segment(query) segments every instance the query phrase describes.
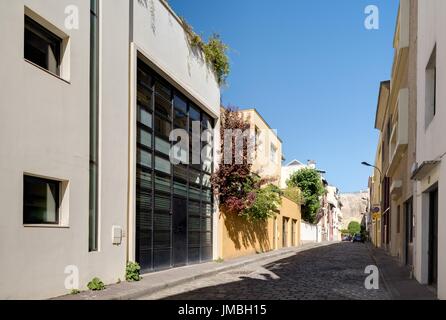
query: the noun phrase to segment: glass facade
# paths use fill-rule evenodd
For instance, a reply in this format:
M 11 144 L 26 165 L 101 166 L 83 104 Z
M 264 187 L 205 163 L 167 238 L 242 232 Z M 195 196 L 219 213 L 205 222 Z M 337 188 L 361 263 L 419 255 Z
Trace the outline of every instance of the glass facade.
M 211 260 L 212 256 L 212 224 L 213 202 L 210 181 L 210 175 L 212 171 L 212 149 L 207 150 L 206 164 L 172 164 L 168 155 L 173 144 L 168 140 L 172 129 L 183 129 L 189 132 L 189 139 L 192 140 L 192 122 L 196 120 L 200 129 L 213 128 L 213 119 L 184 97 L 139 59 L 137 81 L 137 118 L 136 203 L 136 260 L 141 266 L 143 272 L 147 272 Z M 186 150 L 178 149 L 175 157 L 182 160 L 188 159 Z

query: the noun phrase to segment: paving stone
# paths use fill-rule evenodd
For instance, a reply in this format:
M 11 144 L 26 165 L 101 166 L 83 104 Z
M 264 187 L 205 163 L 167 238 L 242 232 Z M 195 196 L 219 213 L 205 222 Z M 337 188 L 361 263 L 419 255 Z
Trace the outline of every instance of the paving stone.
M 262 300 L 280 299 L 289 300 L 326 300 L 330 299 L 355 300 L 363 299 L 372 300 L 384 300 L 392 298 L 384 286 L 377 290 L 369 290 L 365 288 L 364 282 L 367 276 L 364 272 L 366 267 L 375 263 L 370 255 L 366 245 L 357 243 L 337 243 L 332 245 L 321 247 L 298 253 L 285 259 L 275 258 L 234 270 L 217 274 L 205 279 L 201 279 L 179 286 L 166 289 L 144 297 L 141 299 L 170 299 L 187 300 L 191 299 L 208 300 L 243 300 L 247 299 Z

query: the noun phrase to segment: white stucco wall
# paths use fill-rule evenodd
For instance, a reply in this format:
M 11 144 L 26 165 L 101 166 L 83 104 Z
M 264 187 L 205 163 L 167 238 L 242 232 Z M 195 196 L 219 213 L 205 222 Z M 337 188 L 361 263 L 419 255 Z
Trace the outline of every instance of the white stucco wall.
M 319 229 L 317 225 L 310 224 L 305 222 L 301 222 L 301 227 L 300 225 L 301 231 L 301 244 L 316 242 L 320 242 L 321 237 L 320 237 L 319 233 L 320 233 L 318 229 Z
M 160 72 L 163 76 L 171 78 L 172 84 L 182 91 L 213 117 L 218 117 L 220 113 L 220 91 L 214 74 L 205 61 L 203 56 L 194 49 L 190 47 L 186 34 L 176 15 L 164 4 L 162 0 L 132 0 L 134 10 L 133 41 L 138 48 L 149 61 L 156 70 Z
M 132 149 L 129 156 L 129 141 L 133 145 L 135 132 L 132 114 L 134 91 L 130 68 L 135 65 L 136 57 L 131 55 L 132 30 L 136 44 L 154 64 L 173 79 L 176 86 L 182 86 L 182 90 L 215 118 L 219 116 L 220 92 L 214 76 L 205 65 L 188 57 L 187 45 L 181 27 L 159 0 L 147 1 L 155 5 L 156 35 L 151 32 L 151 11 L 142 7 L 135 0 L 132 14 L 132 1 L 114 0 L 101 1 L 100 15 L 101 19 L 99 153 L 99 252 L 88 253 L 89 179 L 89 116 L 90 2 L 82 0 L 0 0 L 0 39 L 9 45 L 0 46 L 0 149 L 0 218 L 0 298 L 12 299 L 23 298 L 45 298 L 69 293 L 64 284 L 67 276 L 64 272 L 67 265 L 78 266 L 80 289 L 86 289 L 87 282 L 96 276 L 108 284 L 124 279 L 126 258 L 132 254 L 127 249 L 127 241 L 135 236 L 127 228 L 127 220 L 132 214 L 128 187 L 134 185 Z M 64 70 L 63 80 L 25 61 L 23 40 L 25 5 L 70 38 L 69 68 Z M 63 202 L 62 217 L 63 225 L 54 227 L 29 227 L 23 225 L 23 173 L 28 173 L 67 182 L 68 186 Z M 80 14 L 79 30 L 66 30 L 64 24 L 67 5 L 77 5 Z M 112 229 L 114 225 L 123 227 L 124 233 L 123 243 L 119 246 L 112 245 Z M 136 18 L 134 25 L 130 23 L 132 15 Z
M 303 165 L 295 165 L 287 166 L 283 166 L 281 170 L 281 179 L 280 186 L 281 188 L 285 188 L 287 187 L 286 183 L 289 178 L 290 178 L 292 174 L 298 171 L 307 167 L 308 166 L 301 164 Z
M 89 3 L 83 1 L 0 1 L 0 38 L 9 46 L 1 46 L 0 103 L 1 110 L 0 141 L 0 185 L 2 206 L 0 228 L 1 239 L 0 262 L 0 298 L 12 298 L 44 297 L 51 293 L 64 293 L 65 265 L 75 264 L 83 271 L 88 264 L 88 224 L 89 100 Z M 23 60 L 24 9 L 25 5 L 33 10 L 69 35 L 72 43 L 71 52 L 72 57 L 70 83 L 64 82 Z M 70 201 L 68 211 L 64 212 L 66 227 L 47 228 L 23 227 L 23 176 L 24 172 L 69 181 L 68 194 Z M 80 9 L 80 23 L 85 28 L 75 32 L 64 29 L 65 6 L 69 4 L 76 4 Z
M 417 137 L 417 161 L 420 165 L 423 161 L 438 160 L 446 151 L 446 142 L 444 138 L 444 123 L 446 123 L 446 91 L 440 89 L 446 86 L 446 32 L 446 2 L 441 0 L 418 1 L 418 55 L 417 70 L 418 78 L 417 82 L 418 100 L 417 116 L 418 120 Z M 438 239 L 438 297 L 446 300 L 446 234 L 443 230 L 446 230 L 446 167 L 443 159 L 437 169 L 417 185 L 416 235 L 416 241 L 415 274 L 418 280 L 424 283 L 427 281 L 427 227 L 428 223 L 426 203 L 426 195 L 422 193 L 438 181 L 439 194 Z M 426 129 L 425 124 L 425 70 L 435 45 L 437 46 L 436 58 L 437 68 L 437 113 L 430 125 Z

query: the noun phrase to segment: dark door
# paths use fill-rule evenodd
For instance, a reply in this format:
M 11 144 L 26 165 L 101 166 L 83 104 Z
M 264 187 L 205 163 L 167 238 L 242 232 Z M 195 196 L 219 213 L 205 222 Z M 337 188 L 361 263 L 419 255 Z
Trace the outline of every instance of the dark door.
M 294 246 L 295 246 L 295 237 L 296 239 L 295 233 L 295 229 L 296 225 L 295 220 L 292 220 L 291 229 L 291 245 Z
M 429 234 L 429 284 L 436 286 L 437 282 L 438 254 L 438 190 L 433 190 L 435 191 L 430 192 L 430 208 L 429 223 L 430 227 Z
M 173 257 L 174 267 L 182 266 L 186 265 L 187 257 L 187 202 L 185 199 L 175 198 L 173 200 Z
M 406 249 L 405 247 L 406 255 L 406 265 L 411 266 L 413 265 L 413 217 L 414 219 L 413 212 L 413 199 L 410 199 L 405 205 L 405 218 L 406 224 L 405 222 L 406 228 L 405 227 L 406 235 Z
M 288 218 L 283 218 L 283 229 L 282 233 L 283 237 L 283 241 L 282 245 L 283 247 L 287 247 L 288 245 Z

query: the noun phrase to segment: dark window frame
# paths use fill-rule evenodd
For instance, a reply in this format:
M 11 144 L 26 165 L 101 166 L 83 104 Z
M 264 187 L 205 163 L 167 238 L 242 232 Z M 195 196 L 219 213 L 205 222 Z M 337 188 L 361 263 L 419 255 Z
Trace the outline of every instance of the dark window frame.
M 24 59 L 41 68 L 59 77 L 61 76 L 62 53 L 63 45 L 63 39 L 58 36 L 27 15 L 25 15 L 24 20 Z M 40 53 L 45 54 L 46 62 L 38 61 L 39 60 L 35 57 L 30 56 L 29 49 L 34 49 L 29 42 L 31 39 L 28 37 L 33 36 L 35 40 L 39 40 L 47 46 L 51 47 L 56 61 L 56 70 L 50 70 L 50 68 L 48 60 L 49 56 L 49 50 Z
M 61 192 L 62 186 L 61 181 L 38 177 L 24 174 L 23 179 L 23 224 L 26 225 L 55 225 L 55 226 L 60 224 Z M 34 182 L 38 182 L 48 184 L 56 187 L 55 197 L 56 211 L 56 217 L 55 222 L 47 221 L 27 221 L 27 216 L 26 218 L 27 211 L 26 207 L 28 206 L 29 199 L 27 199 L 27 180 L 33 180 Z

